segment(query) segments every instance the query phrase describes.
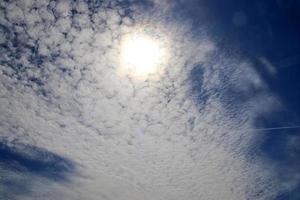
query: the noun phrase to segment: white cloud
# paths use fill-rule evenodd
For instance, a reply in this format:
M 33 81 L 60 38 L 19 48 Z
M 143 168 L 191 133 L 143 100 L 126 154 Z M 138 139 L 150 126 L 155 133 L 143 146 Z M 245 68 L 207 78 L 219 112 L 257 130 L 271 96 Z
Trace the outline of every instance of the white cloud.
M 27 38 L 19 42 L 17 49 L 21 51 L 22 60 L 9 54 L 17 50 L 10 44 L 7 51 L 1 55 L 1 104 L 1 136 L 10 140 L 16 139 L 24 143 L 34 144 L 70 158 L 79 164 L 79 175 L 73 177 L 74 187 L 67 186 L 60 191 L 65 193 L 65 199 L 199 199 L 244 199 L 273 184 L 266 168 L 258 162 L 248 162 L 245 155 L 254 136 L 242 131 L 251 129 L 254 118 L 262 108 L 267 111 L 272 108 L 268 103 L 276 100 L 269 94 L 268 89 L 251 65 L 237 59 L 220 56 L 212 62 L 211 52 L 219 52 L 213 42 L 205 35 L 194 36 L 189 26 L 166 20 L 169 10 L 158 6 L 147 11 L 137 5 L 132 5 L 133 14 L 123 18 L 124 9 L 116 3 L 113 7 L 105 7 L 105 2 L 94 14 L 83 0 L 73 5 L 68 1 L 60 1 L 56 3 L 44 1 L 33 1 L 27 4 L 23 3 L 2 2 L 3 8 L 9 14 L 0 21 L 12 31 L 13 27 L 20 29 L 17 38 Z M 122 34 L 134 31 L 138 25 L 142 25 L 151 32 L 160 36 L 170 52 L 170 58 L 159 80 L 154 78 L 144 82 L 137 82 L 132 77 L 118 73 L 119 61 L 119 44 Z M 207 99 L 197 105 L 196 94 L 191 92 L 190 74 L 195 65 L 203 70 L 203 76 L 199 78 L 202 83 L 201 90 L 206 91 Z M 237 105 L 233 102 L 226 103 L 226 91 L 232 88 L 244 94 L 254 88 L 261 91 L 255 98 L 247 97 L 247 101 Z M 256 199 L 265 199 L 275 194 L 277 188 L 267 190 Z M 40 68 L 29 59 L 41 59 Z M 14 23 L 24 20 L 25 27 L 17 27 Z M 31 81 L 31 77 L 39 78 L 41 84 Z M 75 9 L 77 14 L 72 15 L 71 9 Z M 22 70 L 16 68 L 17 63 L 21 65 Z M 37 48 L 36 53 L 31 52 L 32 48 Z M 35 199 L 34 194 L 28 199 Z M 27 48 L 26 44 L 35 46 Z M 22 80 L 16 80 L 19 75 Z

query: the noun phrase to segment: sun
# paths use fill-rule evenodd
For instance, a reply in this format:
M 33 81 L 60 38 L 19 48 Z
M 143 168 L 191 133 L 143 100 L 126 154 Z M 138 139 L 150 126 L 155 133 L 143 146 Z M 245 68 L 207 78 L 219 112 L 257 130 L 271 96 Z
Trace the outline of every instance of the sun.
M 161 64 L 163 63 L 164 57 L 164 51 L 161 44 L 158 40 L 150 36 L 143 34 L 130 34 L 123 38 L 121 46 L 121 63 L 122 67 L 125 71 L 133 76 L 143 78 L 147 77 L 149 75 L 153 75 L 157 73 Z

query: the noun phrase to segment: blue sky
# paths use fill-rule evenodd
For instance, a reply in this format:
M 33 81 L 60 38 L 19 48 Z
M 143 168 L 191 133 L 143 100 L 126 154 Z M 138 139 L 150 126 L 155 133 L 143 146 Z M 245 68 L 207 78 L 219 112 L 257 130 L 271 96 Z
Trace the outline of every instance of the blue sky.
M 177 0 L 109 1 L 47 1 L 15 1 L 0 2 L 0 176 L 0 199 L 16 200 L 53 199 L 84 199 L 93 200 L 120 199 L 124 200 L 145 199 L 198 199 L 229 199 L 296 200 L 300 198 L 300 138 L 299 134 L 300 94 L 299 68 L 300 58 L 300 0 L 258 1 Z M 164 54 L 156 62 L 157 67 L 138 77 L 133 68 L 127 67 L 122 59 L 126 46 L 125 38 L 133 35 L 157 44 Z M 146 47 L 135 52 L 142 57 Z M 287 127 L 280 129 L 268 128 Z

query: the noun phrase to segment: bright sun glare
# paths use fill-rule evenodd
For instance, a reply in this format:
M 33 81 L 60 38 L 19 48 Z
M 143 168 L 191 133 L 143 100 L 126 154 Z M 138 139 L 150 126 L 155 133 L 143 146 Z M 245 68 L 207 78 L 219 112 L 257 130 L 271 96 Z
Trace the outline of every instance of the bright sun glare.
M 158 41 L 154 39 L 149 36 L 140 34 L 133 34 L 128 36 L 123 40 L 121 48 L 121 57 L 122 67 L 128 72 L 132 75 L 138 77 L 145 77 L 150 74 L 156 74 L 161 63 L 164 55 L 164 53 Z

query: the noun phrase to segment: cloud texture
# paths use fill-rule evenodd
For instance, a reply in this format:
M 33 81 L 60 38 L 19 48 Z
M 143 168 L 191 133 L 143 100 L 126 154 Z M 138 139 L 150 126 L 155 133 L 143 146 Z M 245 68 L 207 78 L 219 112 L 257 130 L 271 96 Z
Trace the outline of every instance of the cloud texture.
M 1 108 L 0 123 L 1 139 L 12 145 L 19 143 L 41 147 L 72 160 L 77 166 L 68 183 L 58 183 L 54 180 L 44 180 L 53 183 L 53 194 L 64 195 L 63 199 L 122 199 L 126 200 L 143 199 L 162 199 L 166 200 L 183 199 L 195 200 L 202 199 L 271 199 L 280 191 L 277 180 L 268 166 L 249 152 L 260 142 L 257 133 L 245 130 L 254 129 L 254 117 L 280 106 L 280 102 L 270 91 L 259 75 L 253 68 L 251 62 L 232 53 L 224 53 L 204 31 L 195 32 L 189 25 L 172 18 L 172 4 L 165 1 L 160 2 L 118 1 L 33 1 L 1 1 L 0 22 L 0 73 Z M 138 81 L 129 73 L 120 73 L 120 43 L 123 36 L 138 31 L 154 34 L 169 51 L 169 56 L 158 77 L 153 75 L 142 81 Z M 33 192 L 20 195 L 10 194 L 12 199 L 39 199 L 37 193 L 42 194 L 47 186 L 32 184 Z M 55 199 L 55 197 L 45 195 L 43 199 Z M 5 194 L 0 189 L 0 195 Z

